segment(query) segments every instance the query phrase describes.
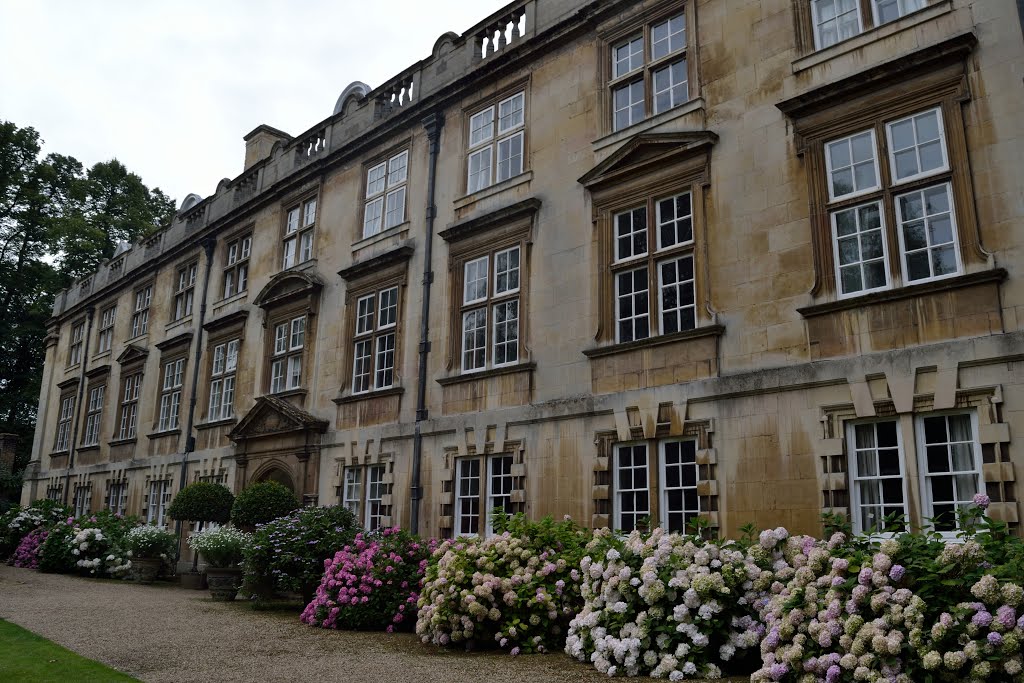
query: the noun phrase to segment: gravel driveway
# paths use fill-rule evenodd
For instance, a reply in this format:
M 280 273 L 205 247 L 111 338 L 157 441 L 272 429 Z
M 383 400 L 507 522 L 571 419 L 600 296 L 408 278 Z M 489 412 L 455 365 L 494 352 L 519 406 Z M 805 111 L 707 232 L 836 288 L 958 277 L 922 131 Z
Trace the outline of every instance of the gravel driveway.
M 302 626 L 291 613 L 253 611 L 246 603 L 213 603 L 205 591 L 188 591 L 165 585 L 142 586 L 124 582 L 96 580 L 47 574 L 0 565 L 0 618 L 11 621 L 75 651 L 148 682 L 193 681 L 311 681 L 451 683 L 532 683 L 609 680 L 591 668 L 562 655 L 511 657 L 501 652 L 465 653 L 422 646 L 413 635 L 330 631 Z

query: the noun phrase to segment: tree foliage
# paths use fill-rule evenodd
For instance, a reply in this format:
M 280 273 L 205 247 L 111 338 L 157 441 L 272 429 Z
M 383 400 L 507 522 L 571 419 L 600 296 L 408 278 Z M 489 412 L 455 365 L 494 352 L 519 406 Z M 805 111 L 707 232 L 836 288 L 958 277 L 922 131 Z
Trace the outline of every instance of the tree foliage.
M 73 157 L 53 153 L 43 156 L 40 134 L 30 126 L 22 128 L 11 122 L 0 121 L 0 319 L 5 323 L 0 328 L 0 431 L 19 434 L 16 472 L 26 464 L 30 451 L 45 351 L 46 326 L 56 293 L 112 256 L 119 241 L 135 241 L 170 221 L 175 205 L 160 189 L 148 189 L 141 179 L 116 160 L 98 163 L 87 170 Z
M 184 487 L 173 499 L 168 509 L 168 513 L 171 518 L 177 520 L 214 522 L 220 524 L 225 524 L 229 521 L 234 500 L 233 495 L 225 485 L 209 482 L 195 482 Z

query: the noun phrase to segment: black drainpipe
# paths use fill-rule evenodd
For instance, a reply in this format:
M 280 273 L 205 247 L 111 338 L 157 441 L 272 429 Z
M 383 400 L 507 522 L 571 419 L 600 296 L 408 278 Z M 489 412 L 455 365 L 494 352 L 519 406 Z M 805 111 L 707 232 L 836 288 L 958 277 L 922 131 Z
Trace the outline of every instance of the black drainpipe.
M 430 293 L 434 275 L 432 268 L 432 252 L 434 225 L 437 212 L 435 204 L 436 176 L 440 134 L 444 125 L 444 118 L 442 112 L 436 112 L 422 120 L 428 134 L 429 146 L 428 177 L 428 194 L 426 212 L 426 226 L 421 321 L 420 330 L 417 399 L 413 448 L 410 531 L 414 534 L 419 534 L 419 509 L 422 496 L 421 476 L 422 450 L 422 438 L 421 423 L 429 418 L 426 403 L 427 364 L 430 348 L 429 335 Z
M 71 472 L 74 465 L 74 459 L 77 452 L 78 432 L 83 405 L 82 405 L 86 384 L 86 374 L 88 358 L 90 351 L 91 330 L 95 311 L 94 307 L 86 308 L 87 322 L 86 331 L 83 341 L 80 376 L 75 406 L 75 413 L 71 431 L 69 435 L 69 458 L 65 478 L 63 497 L 64 506 L 68 504 Z
M 199 368 L 202 355 L 203 343 L 203 327 L 206 315 L 208 294 L 212 265 L 213 254 L 216 243 L 215 239 L 211 237 L 203 240 L 201 244 L 205 251 L 206 263 L 198 323 L 194 338 L 195 348 L 188 419 L 185 433 L 186 441 L 182 459 L 179 484 L 179 491 L 185 487 L 187 479 L 188 457 L 195 449 L 195 439 L 193 432 L 197 402 L 197 393 L 199 374 Z M 182 520 L 176 520 L 175 532 L 179 539 L 178 553 L 180 559 L 180 543 L 183 525 Z

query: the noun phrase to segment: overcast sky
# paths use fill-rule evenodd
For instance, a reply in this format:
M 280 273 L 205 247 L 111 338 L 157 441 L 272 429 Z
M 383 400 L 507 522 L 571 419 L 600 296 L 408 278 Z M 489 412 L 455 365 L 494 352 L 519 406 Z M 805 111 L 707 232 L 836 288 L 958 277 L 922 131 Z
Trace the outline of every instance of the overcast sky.
M 356 79 L 375 87 L 429 54 L 436 39 L 447 30 L 460 34 L 504 5 L 508 0 L 205 0 L 0 0 L 0 119 L 37 128 L 45 142 L 44 151 L 72 155 L 87 166 L 116 157 L 151 187 L 160 187 L 179 203 L 191 191 L 205 197 L 213 193 L 220 178 L 237 176 L 243 169 L 244 135 L 263 122 L 296 136 L 332 113 L 338 94 Z

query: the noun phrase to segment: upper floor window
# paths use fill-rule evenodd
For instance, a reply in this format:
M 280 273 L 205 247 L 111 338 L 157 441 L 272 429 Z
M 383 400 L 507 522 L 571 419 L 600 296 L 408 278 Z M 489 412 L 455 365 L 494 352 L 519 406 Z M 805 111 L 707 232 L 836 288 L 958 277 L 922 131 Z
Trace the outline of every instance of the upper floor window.
M 928 0 L 810 0 L 811 8 L 811 19 L 816 49 L 822 49 L 853 37 L 870 28 L 893 21 L 925 7 Z
M 149 312 L 152 296 L 152 284 L 135 291 L 134 298 L 134 306 L 131 325 L 131 337 L 133 338 L 147 334 L 148 330 Z
M 184 374 L 185 358 L 180 358 L 164 363 L 160 397 L 158 431 L 176 430 L 179 426 L 179 418 Z
M 53 451 L 60 452 L 69 450 L 72 425 L 74 414 L 75 402 L 75 398 L 74 394 L 61 395 L 60 404 L 60 410 L 58 416 L 57 429 L 55 437 Z
M 464 261 L 461 304 L 461 367 L 464 372 L 474 371 L 518 363 L 520 355 L 520 312 L 521 246 L 517 244 Z
M 194 262 L 178 268 L 176 275 L 173 305 L 173 321 L 180 320 L 192 314 L 194 298 L 194 290 L 198 268 L 198 263 Z
M 122 385 L 120 415 L 118 426 L 118 440 L 134 439 L 136 435 L 138 412 L 138 402 L 143 375 L 141 371 L 125 375 Z
M 357 300 L 356 305 L 352 392 L 358 393 L 389 388 L 395 383 L 395 359 L 399 305 L 398 300 L 399 287 L 394 286 L 360 296 Z
M 469 129 L 467 171 L 467 193 L 473 193 L 522 173 L 524 169 L 525 127 L 525 92 L 521 91 L 473 113 L 469 116 Z
M 406 190 L 408 175 L 409 152 L 406 150 L 370 167 L 366 175 L 366 194 L 364 212 L 363 237 L 368 237 L 401 224 L 406 221 Z
M 612 42 L 610 52 L 610 78 L 608 86 L 610 91 L 612 130 L 617 131 L 644 120 L 649 115 L 662 113 L 690 100 L 687 36 L 687 18 L 684 11 L 645 24 L 623 37 Z
M 662 441 L 619 444 L 614 448 L 614 468 L 612 477 L 613 501 L 613 527 L 624 532 L 629 532 L 642 527 L 645 522 L 671 532 L 686 533 L 691 523 L 701 513 L 697 489 L 698 469 L 696 458 L 696 440 L 667 439 Z
M 234 415 L 233 406 L 235 391 L 235 376 L 237 368 L 240 340 L 234 339 L 223 343 L 218 344 L 214 347 L 212 361 L 208 419 L 212 421 L 229 418 Z
M 82 441 L 82 446 L 91 446 L 99 444 L 99 435 L 101 423 L 106 386 L 102 384 L 89 389 L 86 420 Z
M 282 258 L 282 267 L 286 269 L 298 264 L 311 260 L 313 256 L 313 245 L 317 208 L 317 199 L 313 197 L 294 205 L 287 210 L 284 232 Z
M 82 359 L 84 342 L 85 326 L 85 321 L 72 325 L 70 344 L 68 350 L 68 366 L 78 365 Z
M 273 345 L 270 366 L 270 393 L 277 393 L 301 387 L 303 379 L 303 352 L 305 345 L 306 316 L 303 315 L 279 322 L 273 326 Z
M 97 352 L 102 353 L 110 350 L 112 345 L 116 313 L 116 305 L 104 309 L 101 313 L 99 331 L 97 339 Z
M 249 263 L 252 244 L 252 234 L 246 234 L 227 243 L 224 279 L 223 298 L 228 298 L 246 291 L 248 283 Z
M 824 143 L 828 204 L 838 295 L 844 297 L 890 288 L 897 278 L 909 284 L 958 275 L 962 270 L 950 168 L 942 110 L 936 107 L 898 118 L 878 122 L 873 126 Z

